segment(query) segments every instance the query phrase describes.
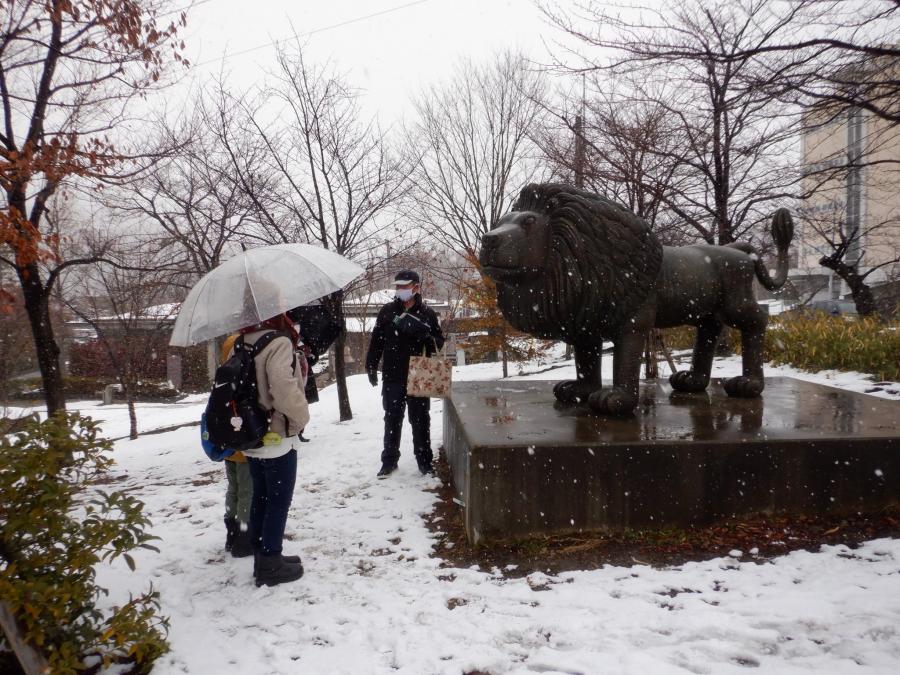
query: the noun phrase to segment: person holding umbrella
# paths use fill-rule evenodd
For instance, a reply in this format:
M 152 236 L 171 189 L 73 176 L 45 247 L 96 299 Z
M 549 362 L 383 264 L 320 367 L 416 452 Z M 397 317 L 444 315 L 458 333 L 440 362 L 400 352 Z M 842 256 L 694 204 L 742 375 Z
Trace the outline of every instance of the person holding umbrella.
M 416 271 L 402 270 L 395 275 L 396 299 L 381 308 L 375 323 L 366 359 L 366 368 L 370 383 L 376 387 L 378 383 L 378 366 L 383 357 L 382 403 L 385 412 L 382 465 L 376 476 L 384 479 L 398 468 L 400 439 L 405 410 L 409 408 L 409 419 L 412 430 L 414 453 L 421 474 L 433 473 L 433 454 L 430 441 L 430 398 L 407 397 L 406 390 L 410 356 L 425 354 L 431 356 L 444 345 L 444 338 L 435 312 L 423 303 L 420 293 L 420 279 Z
M 299 579 L 304 573 L 299 556 L 283 556 L 282 543 L 296 478 L 298 435 L 309 421 L 308 405 L 303 392 L 307 361 L 302 354 L 295 356 L 299 336 L 286 312 L 341 289 L 365 271 L 361 267 L 332 251 L 305 244 L 282 244 L 247 250 L 217 267 L 198 281 L 181 305 L 170 342 L 172 346 L 188 346 L 237 331 L 241 334 L 233 348 L 251 356 L 256 389 L 255 406 L 260 412 L 262 428 L 246 423 L 232 400 L 224 426 L 233 425 L 235 432 L 252 429 L 254 434 L 246 444 L 230 446 L 241 449 L 248 458 L 253 484 L 250 529 L 255 560 L 254 575 L 256 585 L 274 585 Z M 206 420 L 223 418 L 221 409 L 207 407 Z M 229 389 L 218 389 L 228 398 Z
M 266 335 L 275 331 L 280 332 L 253 357 L 259 405 L 263 410 L 271 411 L 269 429 L 259 447 L 243 450 L 248 460 L 253 487 L 249 528 L 251 541 L 254 548 L 254 575 L 256 585 L 274 585 L 299 579 L 304 571 L 299 556 L 283 556 L 283 538 L 296 480 L 298 437 L 310 419 L 308 406 L 304 393 L 306 369 L 305 356 L 296 354 L 299 337 L 286 313 L 239 330 L 244 344 L 249 348 Z

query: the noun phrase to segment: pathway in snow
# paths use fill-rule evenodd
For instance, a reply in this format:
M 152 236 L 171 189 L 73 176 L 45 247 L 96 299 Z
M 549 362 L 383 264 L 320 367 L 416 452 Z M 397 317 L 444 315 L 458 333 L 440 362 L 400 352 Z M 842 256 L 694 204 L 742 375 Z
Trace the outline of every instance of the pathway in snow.
M 381 430 L 380 393 L 360 375 L 349 380 L 355 420 L 338 423 L 334 388 L 323 391 L 307 433 L 313 441 L 302 446 L 297 487 L 289 521 L 287 551 L 301 553 L 307 573 L 298 583 L 257 589 L 251 581 L 251 559 L 235 560 L 223 554 L 223 468 L 205 459 L 198 446 L 196 427 L 116 443 L 116 459 L 122 481 L 145 501 L 163 552 L 139 554 L 136 576 L 121 565 L 101 569 L 100 582 L 112 588 L 116 600 L 151 583 L 161 591 L 164 612 L 171 618 L 171 653 L 157 662 L 153 675 L 176 673 L 460 673 L 477 670 L 493 673 L 744 673 L 755 667 L 766 673 L 896 673 L 900 650 L 900 540 L 872 541 L 856 551 L 834 546 L 817 553 L 796 552 L 765 564 L 740 563 L 726 558 L 661 570 L 640 566 L 506 579 L 496 570 L 440 568 L 440 560 L 430 556 L 433 539 L 421 517 L 431 511 L 437 479 L 418 475 L 405 426 L 400 471 L 386 480 L 377 480 Z M 467 367 L 467 378 L 496 378 L 496 366 Z M 435 448 L 439 445 L 441 405 L 432 405 Z M 177 419 L 199 414 L 202 403 L 177 408 Z M 154 410 L 160 427 L 173 423 Z M 565 377 L 564 371 L 550 371 L 543 378 Z M 868 386 L 857 377 L 848 388 Z

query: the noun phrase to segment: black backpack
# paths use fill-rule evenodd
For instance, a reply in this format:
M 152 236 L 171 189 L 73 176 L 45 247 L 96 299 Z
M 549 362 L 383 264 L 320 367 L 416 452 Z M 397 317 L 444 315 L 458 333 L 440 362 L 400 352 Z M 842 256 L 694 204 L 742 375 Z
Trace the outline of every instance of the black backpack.
M 259 405 L 254 357 L 277 337 L 290 337 L 286 332 L 272 331 L 263 335 L 251 346 L 245 345 L 243 334 L 234 341 L 233 354 L 217 370 L 205 413 L 209 441 L 220 448 L 242 450 L 259 447 L 269 427 L 270 414 Z

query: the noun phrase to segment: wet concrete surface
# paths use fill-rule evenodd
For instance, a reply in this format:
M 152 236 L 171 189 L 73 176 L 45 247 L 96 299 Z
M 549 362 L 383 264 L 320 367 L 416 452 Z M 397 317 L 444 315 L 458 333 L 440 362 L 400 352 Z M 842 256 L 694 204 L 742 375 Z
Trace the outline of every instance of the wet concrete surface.
M 636 415 L 622 419 L 598 417 L 584 407 L 556 405 L 552 397 L 552 382 L 474 382 L 457 384 L 445 406 L 444 439 L 458 500 L 465 505 L 467 531 L 472 542 L 578 530 L 707 524 L 721 518 L 762 511 L 805 513 L 871 510 L 900 499 L 900 403 L 788 378 L 769 378 L 762 399 L 731 399 L 716 380 L 704 394 L 674 394 L 667 383 L 644 383 Z

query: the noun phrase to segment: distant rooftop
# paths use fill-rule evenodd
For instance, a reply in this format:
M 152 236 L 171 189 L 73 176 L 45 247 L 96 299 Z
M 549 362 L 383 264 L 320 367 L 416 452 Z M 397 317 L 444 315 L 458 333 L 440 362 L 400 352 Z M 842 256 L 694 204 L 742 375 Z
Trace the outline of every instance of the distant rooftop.
M 392 289 L 377 290 L 359 297 L 345 299 L 343 304 L 357 307 L 372 306 L 379 307 L 393 301 L 395 297 L 395 291 Z M 446 301 L 424 298 L 426 304 L 437 307 L 447 306 Z

